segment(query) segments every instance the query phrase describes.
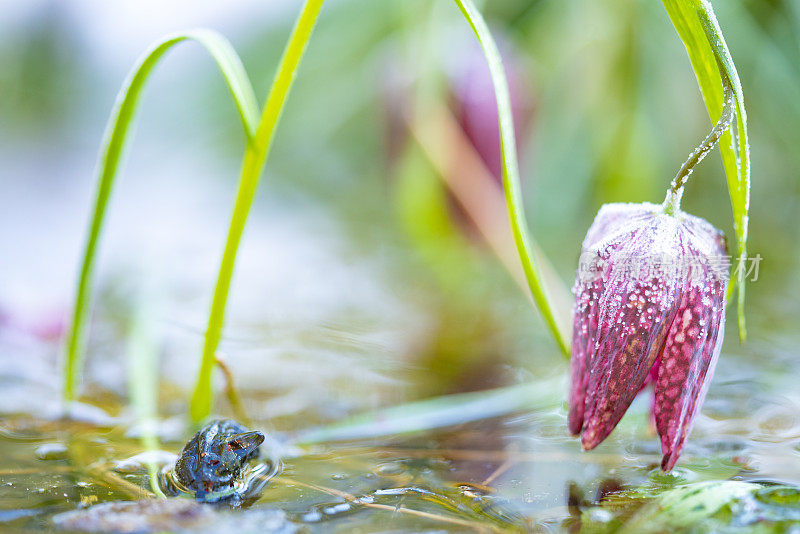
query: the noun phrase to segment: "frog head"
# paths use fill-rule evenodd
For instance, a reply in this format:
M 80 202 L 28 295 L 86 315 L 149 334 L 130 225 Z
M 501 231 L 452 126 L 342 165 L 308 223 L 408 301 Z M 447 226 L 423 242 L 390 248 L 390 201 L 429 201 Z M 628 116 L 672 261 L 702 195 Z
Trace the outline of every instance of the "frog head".
M 266 437 L 261 432 L 251 431 L 231 420 L 218 420 L 210 423 L 201 429 L 185 446 L 175 466 L 174 472 L 179 482 L 187 489 L 195 492 L 197 498 L 203 500 L 218 500 L 234 490 L 234 486 L 241 478 L 243 469 L 249 460 L 258 456 L 258 448 Z

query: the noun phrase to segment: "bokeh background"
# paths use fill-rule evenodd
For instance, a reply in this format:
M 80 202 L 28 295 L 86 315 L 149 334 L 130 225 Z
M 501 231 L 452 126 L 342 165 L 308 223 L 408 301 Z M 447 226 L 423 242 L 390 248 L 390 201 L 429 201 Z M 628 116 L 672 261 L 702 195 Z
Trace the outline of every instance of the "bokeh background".
M 245 235 L 230 299 L 223 349 L 257 419 L 331 420 L 356 410 L 421 396 L 478 389 L 564 373 L 565 363 L 536 313 L 454 194 L 464 176 L 439 168 L 418 134 L 442 115 L 459 128 L 462 144 L 434 135 L 439 150 L 469 148 L 485 162 L 484 183 L 497 192 L 493 99 L 484 62 L 455 6 L 443 0 L 331 0 L 325 6 L 284 113 Z M 300 3 L 287 0 L 187 1 L 1 0 L 0 19 L 0 326 L 9 355 L 24 349 L 32 361 L 16 371 L 36 383 L 41 395 L 57 398 L 59 337 L 71 300 L 93 192 L 93 174 L 99 144 L 116 92 L 138 55 L 165 32 L 200 26 L 217 29 L 234 43 L 262 102 Z M 572 284 L 583 235 L 603 202 L 662 200 L 669 180 L 710 126 L 687 56 L 660 2 L 639 0 L 492 0 L 481 7 L 501 46 L 512 85 L 526 208 L 534 234 L 565 288 Z M 124 356 L 133 318 L 143 308 L 161 355 L 163 381 L 181 391 L 192 384 L 238 173 L 244 137 L 223 80 L 199 45 L 181 45 L 159 66 L 144 95 L 136 133 L 111 204 L 99 265 L 99 291 L 85 383 L 95 390 L 125 391 Z M 743 83 L 752 147 L 751 253 L 763 256 L 758 281 L 748 286 L 749 344 L 740 348 L 730 316 L 725 353 L 736 353 L 756 365 L 767 357 L 796 373 L 800 200 L 800 6 L 791 0 L 730 0 L 714 4 Z M 716 151 L 693 173 L 683 207 L 732 235 L 730 206 L 721 163 Z M 0 356 L 4 366 L 20 366 L 16 359 Z

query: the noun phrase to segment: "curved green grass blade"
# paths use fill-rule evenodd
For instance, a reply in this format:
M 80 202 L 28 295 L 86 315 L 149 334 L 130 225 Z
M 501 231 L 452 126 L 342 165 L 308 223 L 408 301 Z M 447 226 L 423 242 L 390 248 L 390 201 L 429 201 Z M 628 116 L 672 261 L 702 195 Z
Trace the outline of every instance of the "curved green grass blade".
M 98 242 L 102 231 L 106 209 L 112 191 L 114 180 L 118 172 L 142 91 L 153 69 L 166 52 L 180 42 L 191 40 L 198 42 L 209 52 L 222 72 L 236 105 L 248 140 L 255 136 L 258 113 L 258 106 L 249 81 L 240 60 L 227 40 L 215 32 L 207 30 L 193 30 L 168 36 L 157 43 L 142 56 L 125 81 L 118 95 L 105 132 L 97 166 L 97 192 L 83 257 L 77 292 L 75 299 L 70 330 L 66 344 L 63 393 L 65 401 L 73 401 L 77 394 L 77 387 L 83 364 L 85 348 L 86 325 L 91 304 L 93 275 Z
M 747 257 L 748 217 L 750 190 L 750 168 L 747 120 L 741 83 L 730 53 L 711 5 L 707 0 L 661 0 L 676 30 L 685 46 L 712 122 L 716 122 L 722 112 L 724 99 L 723 76 L 733 88 L 736 111 L 736 124 L 720 138 L 719 147 L 726 175 L 731 202 L 738 250 L 738 264 L 742 266 Z M 744 275 L 745 269 L 740 268 L 736 282 L 738 289 L 737 312 L 740 340 L 746 340 L 746 329 L 744 313 L 745 285 Z
M 477 37 L 489 66 L 494 89 L 498 112 L 502 154 L 503 184 L 512 232 L 531 294 L 547 325 L 559 346 L 568 358 L 570 351 L 569 338 L 556 319 L 553 306 L 542 281 L 541 272 L 537 264 L 529 235 L 528 226 L 523 206 L 516 151 L 513 119 L 508 85 L 498 48 L 483 18 L 471 0 L 454 0 Z
M 232 278 L 237 251 L 262 170 L 268 156 L 275 130 L 298 67 L 324 0 L 307 0 L 296 23 L 283 54 L 252 143 L 248 144 L 244 158 L 238 190 L 211 308 L 199 374 L 190 404 L 190 416 L 195 423 L 200 422 L 210 414 L 213 402 L 212 373 L 215 363 L 215 354 L 221 338 L 226 304 Z

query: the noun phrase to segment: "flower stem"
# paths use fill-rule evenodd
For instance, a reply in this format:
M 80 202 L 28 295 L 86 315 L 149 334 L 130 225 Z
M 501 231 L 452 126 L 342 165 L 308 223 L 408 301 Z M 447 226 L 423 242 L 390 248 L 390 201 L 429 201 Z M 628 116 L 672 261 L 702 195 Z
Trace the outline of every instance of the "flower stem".
M 663 205 L 663 209 L 666 214 L 673 216 L 680 212 L 680 205 L 684 189 L 681 186 L 676 189 L 668 189 Z
M 666 213 L 673 215 L 678 212 L 683 192 L 683 187 L 694 169 L 716 145 L 723 134 L 730 126 L 734 116 L 735 108 L 734 92 L 731 82 L 720 64 L 721 77 L 724 91 L 723 100 L 723 108 L 719 119 L 707 136 L 694 150 L 683 164 L 670 185 L 664 204 L 664 209 Z

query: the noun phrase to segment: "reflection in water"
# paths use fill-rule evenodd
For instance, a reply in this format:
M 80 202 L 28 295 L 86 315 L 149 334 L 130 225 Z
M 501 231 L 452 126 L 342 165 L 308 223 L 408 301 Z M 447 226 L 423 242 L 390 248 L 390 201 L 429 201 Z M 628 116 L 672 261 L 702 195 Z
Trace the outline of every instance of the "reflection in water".
M 316 448 L 283 458 L 283 462 L 267 461 L 248 468 L 235 490 L 236 497 L 212 508 L 217 515 L 235 508 L 262 511 L 280 507 L 290 523 L 332 523 L 336 528 L 385 529 L 390 516 L 393 528 L 461 530 L 470 527 L 493 531 L 544 529 L 572 531 L 592 525 L 618 525 L 620 521 L 642 521 L 654 512 L 648 505 L 682 487 L 703 487 L 704 481 L 744 480 L 720 510 L 733 514 L 743 524 L 770 517 L 792 522 L 796 490 L 782 483 L 798 480 L 797 440 L 789 428 L 769 442 L 754 439 L 762 431 L 756 421 L 775 419 L 775 409 L 792 405 L 777 393 L 741 402 L 747 396 L 738 394 L 727 400 L 720 395 L 729 390 L 724 386 L 711 392 L 715 407 L 725 406 L 726 419 L 702 418 L 685 459 L 671 475 L 660 473 L 658 441 L 647 425 L 648 405 L 637 405 L 608 443 L 592 453 L 583 453 L 575 441 L 556 432 L 565 415 L 560 409 L 474 423 L 422 436 Z M 140 450 L 139 442 L 126 436 L 124 426 L 104 431 L 86 424 L 39 420 L 26 416 L 4 418 L 0 430 L 0 498 L 2 508 L 31 511 L 2 517 L 5 523 L 18 529 L 36 529 L 52 516 L 82 506 L 141 499 L 149 494 L 145 470 L 130 467 Z M 180 492 L 168 466 L 161 470 L 161 486 L 173 495 Z M 66 450 L 53 455 L 43 453 L 62 443 Z M 174 441 L 165 447 L 176 452 L 182 444 Z M 734 428 L 749 428 L 746 434 L 733 434 Z M 162 451 L 159 457 L 175 459 Z
M 165 466 L 159 470 L 157 479 L 160 489 L 165 495 L 173 497 L 181 495 L 196 497 L 198 501 L 210 503 L 217 502 L 233 507 L 247 508 L 256 502 L 271 479 L 279 473 L 282 465 L 280 460 L 270 460 L 253 466 L 248 466 L 230 488 L 210 494 L 205 494 L 201 497 L 196 492 L 185 486 L 175 474 L 174 466 Z
M 388 524 L 397 529 L 462 531 L 475 528 L 489 531 L 607 529 L 656 521 L 674 521 L 656 515 L 665 498 L 670 506 L 686 506 L 682 488 L 710 491 L 703 485 L 710 481 L 721 488 L 712 496 L 721 504 L 719 509 L 703 508 L 709 518 L 726 516 L 745 526 L 761 519 L 778 522 L 794 521 L 799 482 L 800 398 L 785 371 L 785 355 L 781 353 L 755 366 L 737 354 L 723 355 L 705 407 L 679 466 L 669 476 L 659 472 L 660 444 L 649 423 L 649 402 L 638 400 L 606 443 L 588 454 L 567 434 L 562 392 L 557 391 L 539 410 L 465 424 L 421 435 L 397 436 L 302 449 L 287 441 L 299 427 L 340 416 L 341 409 L 313 403 L 316 390 L 299 390 L 304 408 L 274 419 L 258 414 L 252 428 L 266 429 L 275 442 L 266 447 L 281 452 L 282 463 L 271 459 L 249 468 L 228 502 L 208 507 L 218 520 L 233 521 L 229 513 L 244 521 L 250 512 L 265 513 L 280 507 L 284 523 L 295 526 L 306 523 L 332 529 L 386 530 Z M 188 435 L 182 425 L 171 424 L 184 405 L 182 396 L 165 388 L 162 394 L 165 416 L 162 449 L 156 456 L 144 456 L 124 410 L 125 400 L 101 389 L 77 408 L 81 421 L 67 422 L 49 413 L 5 416 L 0 425 L 0 508 L 2 525 L 19 530 L 36 531 L 59 514 L 106 503 L 139 502 L 152 496 L 145 467 L 148 462 L 171 465 Z M 42 391 L 42 404 L 58 399 L 43 359 L 0 359 L 0 382 L 7 392 Z M 245 402 L 275 402 L 262 391 L 245 391 Z M 352 340 L 337 338 L 327 356 L 333 355 Z M 94 514 L 106 518 L 127 508 L 107 507 Z M 1 411 L 16 411 L 28 401 L 21 396 Z M 163 469 L 162 488 L 169 489 L 170 469 Z M 306 355 L 310 366 L 316 356 Z M 13 350 L 28 350 L 27 343 Z

